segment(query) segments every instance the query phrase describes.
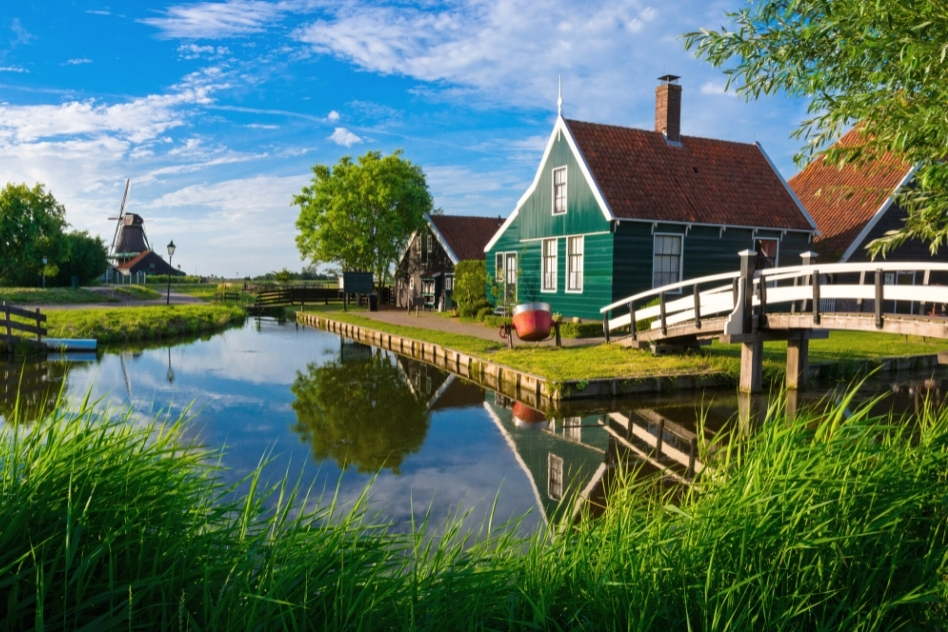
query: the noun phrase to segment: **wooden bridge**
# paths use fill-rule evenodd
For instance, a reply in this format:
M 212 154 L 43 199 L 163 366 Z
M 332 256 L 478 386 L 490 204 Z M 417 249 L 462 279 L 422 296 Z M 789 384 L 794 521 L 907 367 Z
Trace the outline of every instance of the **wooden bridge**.
M 948 317 L 935 315 L 948 301 L 948 286 L 930 284 L 934 275 L 948 278 L 948 264 L 931 262 L 897 262 L 815 265 L 816 253 L 803 253 L 803 265 L 755 270 L 756 252 L 739 252 L 741 264 L 739 271 L 702 277 L 663 286 L 622 299 L 602 308 L 603 328 L 607 341 L 638 347 L 657 344 L 683 348 L 696 347 L 704 340 L 717 339 L 721 342 L 742 344 L 740 390 L 747 393 L 760 391 L 764 340 L 788 340 L 787 367 L 787 388 L 805 388 L 809 339 L 828 337 L 830 329 L 890 333 L 948 339 Z M 897 284 L 902 279 L 917 280 L 920 272 L 922 284 Z

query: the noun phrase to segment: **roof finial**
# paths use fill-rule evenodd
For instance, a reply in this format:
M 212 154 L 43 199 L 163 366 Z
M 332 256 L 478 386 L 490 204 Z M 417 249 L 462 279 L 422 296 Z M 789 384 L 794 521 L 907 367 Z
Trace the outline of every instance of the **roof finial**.
M 557 103 L 558 109 L 558 115 L 562 117 L 562 107 L 563 103 L 562 94 L 562 77 L 560 73 L 559 78 L 558 99 Z

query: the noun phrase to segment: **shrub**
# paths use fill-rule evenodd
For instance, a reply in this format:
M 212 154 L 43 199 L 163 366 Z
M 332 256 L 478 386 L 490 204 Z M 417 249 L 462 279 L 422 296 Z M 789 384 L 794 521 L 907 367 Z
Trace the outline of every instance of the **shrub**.
M 457 264 L 455 271 L 454 288 L 452 297 L 458 307 L 459 314 L 463 316 L 473 316 L 482 308 L 488 304 L 486 297 L 486 276 L 485 261 L 463 261 Z
M 486 317 L 493 315 L 494 308 L 488 306 L 478 309 L 475 316 L 476 320 L 480 321 L 484 321 Z
M 561 336 L 567 338 L 589 338 L 603 336 L 602 324 L 598 322 L 585 323 L 563 322 L 560 326 Z

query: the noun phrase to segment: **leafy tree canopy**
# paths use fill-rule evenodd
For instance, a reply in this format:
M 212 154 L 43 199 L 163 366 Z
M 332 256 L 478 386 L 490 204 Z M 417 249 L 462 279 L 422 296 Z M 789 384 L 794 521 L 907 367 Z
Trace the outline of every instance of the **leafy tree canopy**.
M 783 91 L 793 97 L 809 98 L 811 115 L 793 134 L 807 144 L 796 160 L 811 160 L 818 151 L 824 153 L 828 162 L 869 168 L 887 153 L 917 167 L 914 187 L 907 187 L 899 201 L 910 213 L 903 228 L 873 243 L 872 254 L 881 254 L 911 238 L 927 241 L 934 253 L 948 238 L 948 164 L 943 163 L 948 149 L 948 117 L 944 116 L 948 95 L 948 16 L 944 0 L 904 0 L 881 2 L 858 0 L 763 0 L 735 13 L 727 13 L 731 26 L 685 34 L 685 46 L 717 67 L 727 66 L 728 87 L 735 86 L 738 93 L 749 99 Z M 850 127 L 858 123 L 862 142 L 850 147 L 825 148 Z
M 58 285 L 66 286 L 70 284 L 72 275 L 78 277 L 80 284 L 87 284 L 103 274 L 108 267 L 107 248 L 101 237 L 91 237 L 87 231 L 73 231 L 64 236 L 67 255 L 67 259 L 59 264 L 55 282 Z
M 292 201 L 299 206 L 297 245 L 303 259 L 309 259 L 314 263 L 334 263 L 340 265 L 343 271 L 372 271 L 377 284 L 384 284 L 398 256 L 405 246 L 412 232 L 424 225 L 424 215 L 432 211 L 432 201 L 422 169 L 403 158 L 400 150 L 387 157 L 376 151 L 369 151 L 355 162 L 348 156 L 342 157 L 334 167 L 319 165 L 313 167 L 314 178 Z
M 429 418 L 425 401 L 415 397 L 398 368 L 389 358 L 372 353 L 368 347 L 361 356 L 357 347 L 341 360 L 309 365 L 305 373 L 298 372 L 291 389 L 296 398 L 292 405 L 298 420 L 293 428 L 302 442 L 310 444 L 316 461 L 330 458 L 342 469 L 353 466 L 360 472 L 375 473 L 387 467 L 397 474 L 405 458 L 420 449 L 429 428 Z
M 0 282 L 10 285 L 35 285 L 37 277 L 43 270 L 43 257 L 47 257 L 49 264 L 55 266 L 64 260 L 67 253 L 63 232 L 66 226 L 65 209 L 42 184 L 37 184 L 31 189 L 24 184 L 7 184 L 0 192 Z

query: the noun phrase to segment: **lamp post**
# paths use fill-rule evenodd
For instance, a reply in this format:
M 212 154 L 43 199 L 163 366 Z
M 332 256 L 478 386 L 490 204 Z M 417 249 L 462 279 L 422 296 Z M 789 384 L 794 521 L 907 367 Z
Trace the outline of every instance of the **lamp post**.
M 168 245 L 167 249 L 169 256 L 169 267 L 171 267 L 171 261 L 176 248 L 172 240 Z M 167 290 L 166 305 L 170 305 L 170 279 L 171 273 L 169 270 L 168 275 L 168 283 Z
M 168 350 L 168 369 L 166 377 L 170 385 L 172 384 L 175 378 L 175 375 L 172 368 L 171 361 L 171 348 L 169 345 Z
M 45 289 L 45 276 L 46 268 L 48 260 L 46 256 L 45 255 L 42 259 L 43 266 L 42 285 L 43 289 Z

